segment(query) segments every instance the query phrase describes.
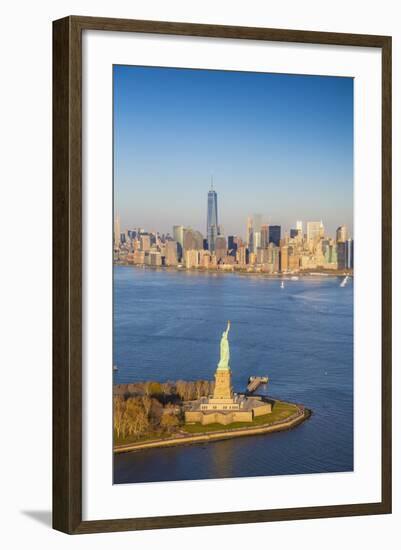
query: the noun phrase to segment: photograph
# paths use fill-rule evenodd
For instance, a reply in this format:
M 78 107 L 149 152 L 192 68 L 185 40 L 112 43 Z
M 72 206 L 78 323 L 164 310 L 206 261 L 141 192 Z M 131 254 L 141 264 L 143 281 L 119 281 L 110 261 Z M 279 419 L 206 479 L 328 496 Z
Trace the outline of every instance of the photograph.
M 352 472 L 354 467 L 353 309 L 354 265 L 353 213 L 354 167 L 354 81 L 351 77 L 287 74 L 187 68 L 113 65 L 113 186 L 110 267 L 113 271 L 113 395 L 113 484 L 267 476 Z

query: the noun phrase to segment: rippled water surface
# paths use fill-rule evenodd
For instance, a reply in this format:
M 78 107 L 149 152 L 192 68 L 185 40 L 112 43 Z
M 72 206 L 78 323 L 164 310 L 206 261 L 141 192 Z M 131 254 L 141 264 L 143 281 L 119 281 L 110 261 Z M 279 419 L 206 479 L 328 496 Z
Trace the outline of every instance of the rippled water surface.
M 249 476 L 349 471 L 353 469 L 353 297 L 352 280 L 343 289 L 339 286 L 341 279 L 334 277 L 310 277 L 285 281 L 285 288 L 281 290 L 279 280 L 253 276 L 146 270 L 116 265 L 114 269 L 114 364 L 119 367 L 114 376 L 115 384 L 143 380 L 212 379 L 218 361 L 220 336 L 230 318 L 230 343 L 231 366 L 234 391 L 244 391 L 249 375 L 269 375 L 270 385 L 261 391 L 273 397 L 301 403 L 313 410 L 312 418 L 292 431 L 168 449 L 156 449 L 117 455 L 114 460 L 114 482 L 120 483 Z

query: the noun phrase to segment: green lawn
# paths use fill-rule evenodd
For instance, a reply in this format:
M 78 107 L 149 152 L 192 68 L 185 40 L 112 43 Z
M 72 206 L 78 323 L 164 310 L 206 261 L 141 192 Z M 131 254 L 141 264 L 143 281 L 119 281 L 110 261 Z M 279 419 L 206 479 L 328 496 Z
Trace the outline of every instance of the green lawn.
M 211 424 L 204 426 L 199 423 L 186 425 L 178 427 L 175 432 L 183 432 L 189 434 L 196 434 L 228 430 L 232 429 L 248 427 L 254 427 L 263 425 L 267 425 L 280 420 L 284 420 L 297 411 L 297 405 L 276 400 L 273 404 L 273 408 L 271 413 L 263 416 L 256 417 L 253 422 L 236 422 L 225 426 L 221 424 Z M 114 435 L 114 445 L 121 445 L 133 443 L 141 443 L 149 440 L 164 439 L 173 436 L 174 432 L 170 433 L 161 431 L 156 432 L 150 432 L 139 437 L 135 436 L 130 436 L 117 438 L 116 432 Z
M 297 405 L 280 401 L 274 401 L 272 412 L 266 415 L 256 417 L 253 422 L 235 422 L 226 426 L 219 424 L 211 424 L 204 426 L 199 423 L 186 425 L 182 427 L 182 430 L 188 433 L 193 434 L 202 433 L 247 427 L 254 427 L 264 425 L 268 425 L 276 421 L 283 420 L 289 417 L 297 411 Z

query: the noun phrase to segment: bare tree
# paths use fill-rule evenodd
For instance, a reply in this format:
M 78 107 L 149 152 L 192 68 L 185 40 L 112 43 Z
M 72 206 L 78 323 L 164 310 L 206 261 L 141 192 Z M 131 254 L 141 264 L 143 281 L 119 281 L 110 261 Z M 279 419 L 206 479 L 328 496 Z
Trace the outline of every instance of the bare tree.
M 175 428 L 179 425 L 179 421 L 176 415 L 171 413 L 167 413 L 163 415 L 161 419 L 161 426 L 169 432 L 174 431 L 174 427 Z
M 145 394 L 145 395 L 149 396 L 151 393 L 151 388 L 152 382 L 150 381 L 146 381 L 143 385 L 143 390 Z
M 187 399 L 186 398 L 187 388 L 187 382 L 186 382 L 182 380 L 178 380 L 176 383 L 176 390 L 179 397 L 183 400 Z
M 127 417 L 127 423 L 128 431 L 129 435 L 133 435 L 138 436 L 144 432 L 148 429 L 149 423 L 141 398 L 131 398 L 126 401 Z
M 149 418 L 152 405 L 152 398 L 147 395 L 146 395 L 142 397 L 142 404 L 147 418 Z
M 118 438 L 119 438 L 122 432 L 125 419 L 126 408 L 124 399 L 120 396 L 115 396 L 113 400 L 113 404 L 114 414 L 113 413 L 114 428 Z
M 197 380 L 195 383 L 195 390 L 196 398 L 199 399 L 204 395 L 203 390 L 204 392 L 204 384 L 202 380 Z

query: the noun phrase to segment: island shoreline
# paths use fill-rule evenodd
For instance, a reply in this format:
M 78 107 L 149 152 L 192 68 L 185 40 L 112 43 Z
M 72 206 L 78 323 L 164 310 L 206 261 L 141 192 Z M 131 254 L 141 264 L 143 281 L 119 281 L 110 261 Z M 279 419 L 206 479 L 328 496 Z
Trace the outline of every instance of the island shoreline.
M 224 430 L 217 432 L 212 432 L 195 435 L 187 435 L 181 434 L 178 438 L 177 436 L 167 439 L 150 440 L 143 442 L 125 444 L 114 446 L 113 450 L 114 454 L 143 451 L 149 449 L 206 443 L 239 437 L 244 437 L 254 435 L 263 435 L 293 429 L 301 423 L 309 419 L 312 414 L 312 410 L 307 408 L 299 408 L 297 414 L 280 421 L 271 424 Z

